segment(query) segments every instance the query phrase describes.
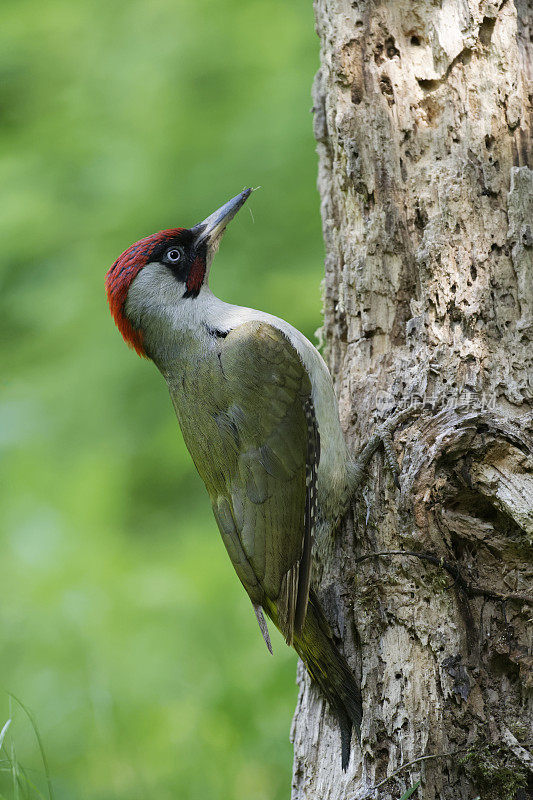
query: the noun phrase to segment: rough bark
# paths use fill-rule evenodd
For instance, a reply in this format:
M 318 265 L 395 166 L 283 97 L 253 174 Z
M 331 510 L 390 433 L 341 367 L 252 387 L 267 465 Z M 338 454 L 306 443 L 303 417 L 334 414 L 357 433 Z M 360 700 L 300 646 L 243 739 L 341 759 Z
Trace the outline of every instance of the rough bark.
M 326 255 L 324 339 L 348 441 L 356 452 L 378 422 L 417 401 L 424 407 L 398 429 L 394 443 L 402 465 L 401 491 L 397 491 L 380 458 L 373 462 L 366 485 L 334 539 L 317 543 L 316 586 L 346 655 L 363 682 L 364 712 L 361 747 L 355 742 L 348 771 L 341 773 L 337 726 L 301 668 L 299 701 L 293 726 L 295 754 L 292 800 L 396 800 L 420 779 L 422 785 L 412 800 L 523 800 L 533 796 L 531 744 L 532 655 L 533 425 L 531 415 L 533 376 L 533 194 L 532 147 L 533 7 L 531 0 L 426 0 L 359 0 L 316 0 L 317 30 L 321 40 L 321 67 L 314 86 L 314 110 Z M 401 766 L 423 757 L 386 781 Z

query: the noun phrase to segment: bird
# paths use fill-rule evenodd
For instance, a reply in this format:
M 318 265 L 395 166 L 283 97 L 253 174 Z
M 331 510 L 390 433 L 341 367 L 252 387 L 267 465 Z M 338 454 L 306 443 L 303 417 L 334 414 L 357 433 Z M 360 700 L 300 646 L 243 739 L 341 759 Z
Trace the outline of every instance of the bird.
M 286 321 L 265 312 L 224 302 L 213 294 L 208 282 L 211 265 L 226 227 L 254 191 L 246 188 L 201 222 L 190 228 L 167 228 L 139 240 L 124 251 L 107 272 L 105 282 L 110 311 L 125 342 L 141 356 L 152 360 L 166 381 L 185 443 L 209 495 L 216 522 L 235 571 L 250 599 L 266 645 L 272 651 L 265 613 L 302 659 L 313 682 L 318 686 L 340 726 L 342 768 L 346 770 L 350 759 L 352 730 L 360 737 L 362 710 L 361 684 L 341 652 L 312 584 L 313 544 L 318 530 L 332 530 L 345 512 L 366 465 L 381 443 L 389 457 L 391 453 L 389 430 L 376 434 L 356 460 L 349 453 L 341 426 L 332 378 L 322 355 L 302 333 Z M 393 461 L 389 464 L 397 481 L 397 466 Z

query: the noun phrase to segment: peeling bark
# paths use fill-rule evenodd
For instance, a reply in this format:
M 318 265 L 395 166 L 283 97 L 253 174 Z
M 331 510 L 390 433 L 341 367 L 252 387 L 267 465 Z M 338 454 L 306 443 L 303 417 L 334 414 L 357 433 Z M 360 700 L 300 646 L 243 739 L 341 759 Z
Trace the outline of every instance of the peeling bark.
M 315 0 L 317 30 L 321 40 L 321 67 L 314 86 L 314 117 L 319 156 L 319 184 L 326 251 L 324 339 L 348 442 L 356 452 L 378 423 L 416 402 L 423 405 L 396 433 L 395 446 L 403 467 L 399 493 L 378 457 L 372 465 L 366 485 L 334 539 L 317 543 L 316 587 L 349 662 L 362 679 L 364 710 L 361 747 L 355 742 L 348 771 L 341 773 L 337 726 L 301 668 L 299 672 L 300 694 L 292 731 L 295 751 L 292 800 L 396 800 L 420 779 L 417 800 L 525 800 L 533 795 L 531 743 L 532 718 L 533 436 L 533 169 L 533 5 L 530 0 L 446 0 L 442 2 Z

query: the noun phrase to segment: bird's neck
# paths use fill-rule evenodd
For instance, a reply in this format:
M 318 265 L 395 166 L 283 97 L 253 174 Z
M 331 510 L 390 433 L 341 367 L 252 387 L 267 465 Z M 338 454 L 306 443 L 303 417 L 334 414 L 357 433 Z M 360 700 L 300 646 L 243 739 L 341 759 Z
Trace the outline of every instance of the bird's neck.
M 170 364 L 182 363 L 184 367 L 186 362 L 198 358 L 207 341 L 207 332 L 205 327 L 206 309 L 209 303 L 221 303 L 212 293 L 208 303 L 204 288 L 197 297 L 184 299 L 177 303 L 162 304 L 144 311 L 142 318 L 143 340 L 146 352 L 164 374 Z
M 204 286 L 197 297 L 184 299 L 177 305 L 162 306 L 153 313 L 143 316 L 143 330 L 146 351 L 166 378 L 170 370 L 173 374 L 212 354 L 218 339 L 234 327 L 247 321 L 265 316 L 259 311 L 226 303 L 214 295 L 208 286 Z

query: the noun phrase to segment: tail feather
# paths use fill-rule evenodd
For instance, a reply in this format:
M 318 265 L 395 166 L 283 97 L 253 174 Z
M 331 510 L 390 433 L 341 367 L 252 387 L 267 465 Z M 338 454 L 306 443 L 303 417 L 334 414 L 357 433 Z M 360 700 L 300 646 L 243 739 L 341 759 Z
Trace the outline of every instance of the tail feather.
M 341 740 L 341 762 L 343 771 L 346 771 L 349 763 L 351 751 L 351 745 L 352 729 L 353 725 L 352 721 L 345 712 L 338 711 L 337 716 L 339 724 Z
M 273 651 L 269 633 L 267 623 L 264 617 L 262 609 L 260 605 L 253 603 L 253 607 L 260 630 L 266 645 L 270 653 L 273 654 Z
M 300 634 L 295 635 L 294 647 L 304 662 L 309 673 L 327 700 L 339 723 L 341 736 L 342 758 L 342 768 L 346 771 L 350 756 L 352 727 L 354 727 L 359 740 L 362 720 L 362 699 L 359 685 L 345 659 L 338 649 L 315 593 L 311 589 L 304 627 Z

